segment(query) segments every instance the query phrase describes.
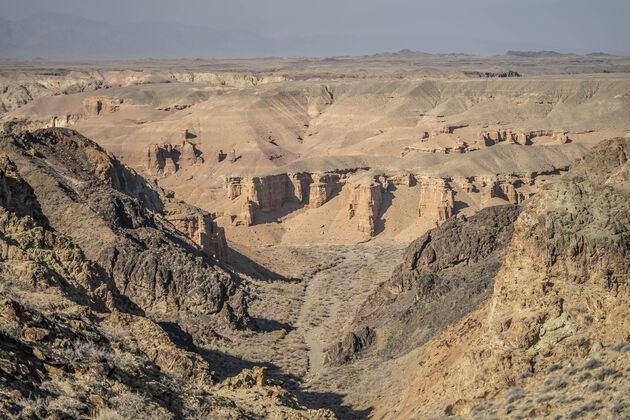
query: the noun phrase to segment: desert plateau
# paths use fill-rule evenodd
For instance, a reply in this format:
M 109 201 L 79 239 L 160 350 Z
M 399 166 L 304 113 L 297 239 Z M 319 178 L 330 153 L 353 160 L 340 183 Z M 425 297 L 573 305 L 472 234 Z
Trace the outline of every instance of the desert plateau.
M 525 419 L 630 419 L 630 55 L 511 50 L 497 54 L 429 53 L 408 49 L 367 54 L 259 56 L 244 49 L 245 58 L 226 53 L 242 42 L 264 51 L 271 46 L 245 38 L 221 45 L 218 58 L 142 58 L 93 58 L 77 47 L 50 50 L 53 58 L 26 59 L 34 50 L 33 20 L 0 21 L 0 161 L 0 417 L 11 419 Z M 53 14 L 42 23 L 40 40 L 57 35 Z M 63 26 L 81 28 L 80 21 L 63 18 Z M 66 59 L 59 51 L 87 57 Z

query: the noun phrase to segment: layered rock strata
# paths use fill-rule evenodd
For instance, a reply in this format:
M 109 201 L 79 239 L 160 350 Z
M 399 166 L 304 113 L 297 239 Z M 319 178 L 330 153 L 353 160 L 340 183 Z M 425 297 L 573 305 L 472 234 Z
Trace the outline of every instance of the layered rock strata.
M 102 114 L 111 113 L 118 111 L 123 100 L 117 98 L 103 97 L 89 97 L 84 99 L 82 104 L 83 106 L 83 115 L 87 117 L 93 117 L 98 116 Z
M 200 165 L 204 162 L 201 151 L 197 149 L 195 144 L 185 140 L 180 144 L 166 144 L 160 145 L 154 144 L 149 146 L 147 150 L 146 167 L 149 174 L 156 175 L 161 175 L 166 176 L 171 175 L 183 168 Z
M 255 367 L 217 384 L 209 363 L 200 356 L 175 345 L 162 327 L 147 317 L 121 293 L 109 273 L 90 260 L 73 241 L 50 226 L 39 204 L 37 190 L 22 178 L 17 166 L 5 155 L 0 155 L 0 323 L 0 418 L 237 418 L 246 413 L 249 418 L 331 419 L 335 416 L 328 410 L 309 410 L 302 406 L 294 395 L 266 378 L 264 368 Z M 29 174 L 30 180 L 45 181 L 46 177 L 37 178 Z
M 525 132 L 517 132 L 507 129 L 508 130 L 484 131 L 479 132 L 476 145 L 479 147 L 485 147 L 505 142 L 510 143 L 514 143 L 524 145 L 528 145 L 532 144 L 532 140 L 538 137 L 550 137 L 555 142 L 559 144 L 566 144 L 569 140 L 566 132 L 559 132 L 551 130 L 536 130 Z
M 367 233 L 373 237 L 376 233 L 377 221 L 381 207 L 382 201 L 382 195 L 381 191 L 382 187 L 379 183 L 372 183 L 368 185 L 355 185 L 351 193 L 351 201 L 348 206 L 348 219 L 356 221 L 358 230 Z
M 454 209 L 454 200 L 453 191 L 445 180 L 441 178 L 424 177 L 419 182 L 421 187 L 420 192 L 420 201 L 418 211 L 418 216 L 423 217 L 430 216 L 435 217 L 438 224 L 442 223 L 453 215 Z
M 373 236 L 377 234 L 379 219 L 383 210 L 383 194 L 388 193 L 395 196 L 399 187 L 409 188 L 418 193 L 418 217 L 434 221 L 439 225 L 455 215 L 456 211 L 455 201 L 457 194 L 464 193 L 467 200 L 479 193 L 478 201 L 482 207 L 500 204 L 502 199 L 505 203 L 520 204 L 530 197 L 538 188 L 539 178 L 545 179 L 560 174 L 559 170 L 541 173 L 529 173 L 491 176 L 449 177 L 439 177 L 408 173 L 379 174 L 363 169 L 356 169 L 348 172 L 332 173 L 292 173 L 253 177 L 234 177 L 226 179 L 226 195 L 230 200 L 241 201 L 239 209 L 230 216 L 234 225 L 250 225 L 255 222 L 256 214 L 260 212 L 270 213 L 280 209 L 288 203 L 293 203 L 311 208 L 318 208 L 325 205 L 332 196 L 341 191 L 345 191 L 347 219 L 356 226 L 357 230 Z

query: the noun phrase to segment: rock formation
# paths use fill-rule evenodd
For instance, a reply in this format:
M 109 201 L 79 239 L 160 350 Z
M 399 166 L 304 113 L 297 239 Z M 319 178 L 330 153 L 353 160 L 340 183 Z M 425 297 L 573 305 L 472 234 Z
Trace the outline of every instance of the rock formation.
M 175 145 L 169 144 L 158 145 L 154 144 L 149 146 L 147 152 L 146 168 L 149 173 L 153 175 L 162 175 L 166 176 L 171 175 L 183 168 L 202 164 L 204 160 L 201 156 L 201 152 L 197 149 L 194 143 L 185 140 L 180 144 Z
M 510 130 L 499 130 L 495 131 L 483 131 L 478 134 L 477 143 L 477 147 L 486 147 L 503 142 L 507 142 L 516 143 L 524 145 L 526 144 L 525 139 L 521 134 L 513 132 Z
M 165 218 L 179 231 L 183 233 L 201 247 L 204 252 L 222 262 L 228 262 L 228 248 L 223 228 L 217 226 L 212 215 L 204 212 L 194 207 L 180 204 L 179 206 L 165 206 Z
M 110 275 L 99 265 L 89 260 L 71 238 L 59 233 L 48 224 L 45 204 L 40 208 L 36 189 L 23 179 L 17 166 L 5 154 L 0 160 L 0 345 L 0 416 L 22 418 L 237 418 L 245 412 L 262 417 L 299 419 L 331 419 L 335 416 L 328 410 L 308 410 L 300 405 L 296 397 L 264 376 L 266 368 L 255 367 L 217 385 L 210 364 L 199 355 L 183 349 L 174 344 L 161 326 L 143 315 L 142 311 L 121 293 Z M 31 180 L 46 182 L 45 167 L 34 168 L 21 164 Z M 44 133 L 36 133 L 35 138 L 42 139 Z M 96 242 L 106 238 L 94 236 Z
M 569 140 L 566 132 L 558 132 L 551 130 L 537 130 L 525 132 L 517 132 L 507 129 L 491 131 L 483 131 L 479 132 L 476 145 L 479 147 L 486 147 L 505 142 L 512 143 L 516 143 L 522 145 L 532 145 L 532 140 L 538 137 L 551 137 L 557 144 L 566 144 Z
M 368 233 L 370 236 L 374 236 L 376 232 L 376 224 L 382 203 L 381 184 L 373 182 L 367 185 L 354 185 L 351 194 L 351 201 L 348 206 L 348 218 L 356 222 L 359 231 Z
M 291 173 L 247 178 L 237 177 L 231 177 L 226 180 L 227 197 L 233 200 L 243 195 L 248 205 L 247 213 L 256 211 L 271 212 L 281 208 L 286 202 L 307 203 L 312 207 L 319 207 L 324 204 L 336 189 L 340 188 L 340 176 L 336 174 L 327 174 Z
M 120 106 L 124 102 L 120 99 L 107 97 L 88 97 L 83 100 L 83 115 L 87 117 L 91 117 L 98 116 L 102 114 L 111 113 L 118 111 Z
M 74 132 L 64 129 L 49 129 L 0 139 L 3 149 L 15 163 L 25 179 L 31 186 L 42 210 L 53 228 L 71 237 L 89 259 L 99 264 L 134 303 L 155 319 L 178 323 L 198 340 L 206 340 L 215 328 L 244 327 L 251 325 L 243 295 L 236 285 L 230 272 L 217 265 L 216 260 L 208 255 L 214 251 L 219 259 L 225 256 L 224 237 L 201 210 L 191 212 L 171 198 L 161 195 L 159 190 L 109 156 L 97 145 Z M 169 220 L 169 216 L 186 232 L 180 233 Z M 201 243 L 199 247 L 183 233 L 190 234 Z M 24 150 L 33 150 L 34 154 L 25 154 Z
M 321 207 L 322 205 L 326 203 L 332 194 L 339 186 L 339 176 L 332 174 L 313 174 L 313 183 L 310 187 L 309 202 L 310 207 L 315 208 Z
M 418 213 L 420 217 L 435 217 L 438 224 L 443 222 L 453 215 L 454 205 L 453 191 L 445 180 L 441 178 L 425 177 L 417 179 L 421 186 L 420 195 L 420 200 Z
M 529 201 L 514 225 L 514 233 L 495 281 L 493 294 L 489 300 L 422 347 L 423 363 L 419 366 L 416 378 L 395 408 L 399 418 L 435 416 L 442 414 L 479 416 L 499 399 L 507 397 L 515 401 L 522 397 L 510 396 L 541 381 L 551 372 L 576 366 L 588 369 L 602 366 L 587 361 L 588 357 L 628 339 L 630 328 L 629 282 L 630 274 L 630 213 L 628 192 L 624 184 L 606 183 L 627 161 L 630 151 L 630 140 L 612 139 L 601 143 L 573 165 L 562 181 L 547 185 Z M 582 413 L 600 410 L 596 395 L 589 393 L 581 395 L 585 404 L 596 404 Z M 552 398 L 545 402 L 548 412 L 561 407 L 563 402 Z M 503 405 L 494 409 L 494 415 L 504 415 L 514 409 Z M 619 367 L 606 374 L 617 375 Z M 549 378 L 548 387 L 557 380 Z
M 325 350 L 324 363 L 333 366 L 340 366 L 358 357 L 363 350 L 374 344 L 376 337 L 374 330 L 366 326 L 354 332 L 348 332 L 342 340 L 334 344 Z
M 349 331 L 344 339 L 327 350 L 327 362 L 332 365 L 344 364 L 356 357 L 377 339 L 382 358 L 398 357 L 423 344 L 446 328 L 449 324 L 472 311 L 476 305 L 488 297 L 492 290 L 493 282 L 513 231 L 513 224 L 520 210 L 517 206 L 503 205 L 484 209 L 469 218 L 452 218 L 411 243 L 405 252 L 402 263 L 392 274 L 391 278 L 381 285 L 362 303 Z M 369 337 L 369 339 L 353 340 L 352 335 L 359 337 Z M 454 237 L 457 243 L 454 247 Z
M 513 204 L 519 204 L 525 200 L 525 195 L 521 192 L 516 190 L 516 185 L 522 182 L 517 179 L 505 180 L 493 179 L 489 179 L 485 184 L 487 198 L 501 198 Z

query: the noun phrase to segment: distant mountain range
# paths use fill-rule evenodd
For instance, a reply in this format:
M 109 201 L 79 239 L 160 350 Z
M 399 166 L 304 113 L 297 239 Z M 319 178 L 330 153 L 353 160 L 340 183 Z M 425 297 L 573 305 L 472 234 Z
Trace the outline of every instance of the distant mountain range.
M 217 30 L 203 26 L 149 22 L 128 24 L 110 24 L 90 19 L 57 13 L 41 13 L 15 21 L 0 18 L 0 59 L 90 60 L 202 58 L 244 58 L 290 56 L 320 56 L 373 54 L 379 51 L 401 51 L 392 54 L 417 56 L 423 53 L 400 48 L 411 45 L 415 49 L 435 51 L 451 51 L 455 49 L 490 54 L 507 50 L 510 43 L 495 39 L 489 40 L 479 40 L 471 39 L 457 42 L 458 47 L 453 47 L 453 40 L 443 39 L 422 39 L 411 36 L 385 36 L 381 35 L 359 36 L 343 36 L 331 34 L 292 37 L 284 39 L 269 39 L 253 32 L 241 30 Z M 508 51 L 508 55 L 533 57 L 551 57 L 562 54 L 552 51 Z

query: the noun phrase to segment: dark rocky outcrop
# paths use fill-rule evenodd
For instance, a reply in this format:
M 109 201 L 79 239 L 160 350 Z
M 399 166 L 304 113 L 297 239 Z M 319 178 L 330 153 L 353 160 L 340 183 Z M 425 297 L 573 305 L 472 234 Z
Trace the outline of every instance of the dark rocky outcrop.
M 75 132 L 65 129 L 46 129 L 31 133 L 27 132 L 0 139 L 2 148 L 14 162 L 25 180 L 32 186 L 37 202 L 52 228 L 67 235 L 77 244 L 88 259 L 97 263 L 114 281 L 118 289 L 155 320 L 178 323 L 196 338 L 203 341 L 216 328 L 243 328 L 251 325 L 244 297 L 231 273 L 169 221 L 169 215 L 181 215 L 172 209 L 183 206 L 105 153 L 99 146 Z
M 354 332 L 348 332 L 342 341 L 336 343 L 325 351 L 324 362 L 332 366 L 344 364 L 359 356 L 360 352 L 374 343 L 376 337 L 374 330 L 367 326 L 366 326 Z
M 471 217 L 451 218 L 442 225 L 431 230 L 410 244 L 404 255 L 402 264 L 395 270 L 390 279 L 382 284 L 365 300 L 353 322 L 352 331 L 340 342 L 327 349 L 329 365 L 341 364 L 353 359 L 353 350 L 363 351 L 374 341 L 373 334 L 379 341 L 379 350 L 387 357 L 399 356 L 421 345 L 440 332 L 450 324 L 473 310 L 477 305 L 491 294 L 495 276 L 499 270 L 503 256 L 513 232 L 513 224 L 519 214 L 520 208 L 514 204 L 485 208 Z M 369 340 L 358 340 L 359 346 L 352 345 L 351 336 L 362 337 L 362 332 L 374 330 Z

